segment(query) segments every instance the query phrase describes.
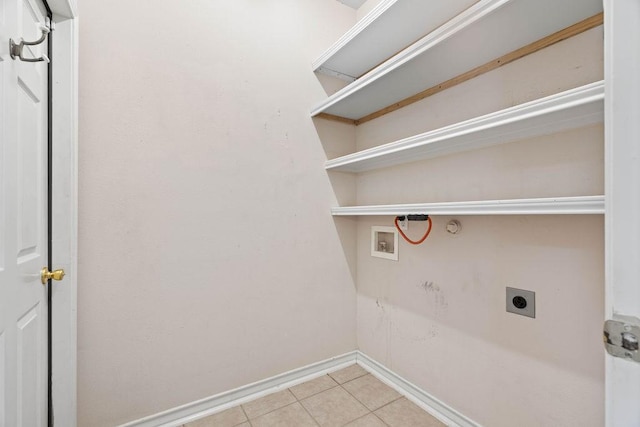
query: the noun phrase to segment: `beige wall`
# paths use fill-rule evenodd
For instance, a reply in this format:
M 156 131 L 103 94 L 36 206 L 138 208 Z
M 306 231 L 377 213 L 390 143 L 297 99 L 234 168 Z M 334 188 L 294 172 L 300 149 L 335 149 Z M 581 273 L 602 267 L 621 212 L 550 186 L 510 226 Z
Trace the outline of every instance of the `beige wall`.
M 462 217 L 463 232 L 453 237 L 444 232 L 445 217 L 435 218 L 433 235 L 419 248 L 400 243 L 400 262 L 369 257 L 370 225 L 390 225 L 390 217 L 332 220 L 327 210 L 334 205 L 602 194 L 602 128 L 598 126 L 354 176 L 323 171 L 323 160 L 414 134 L 602 78 L 602 31 L 595 29 L 399 111 L 358 127 L 307 118 L 310 106 L 326 96 L 309 63 L 379 0 L 370 0 L 357 12 L 332 0 L 235 1 L 229 2 L 158 0 L 81 1 L 80 118 L 79 426 L 109 426 L 135 419 L 358 348 L 479 423 L 492 426 L 601 425 L 603 417 L 603 364 L 599 333 L 603 311 L 603 226 L 601 217 Z M 535 320 L 504 313 L 505 286 L 536 290 L 538 315 Z M 320 77 L 329 93 L 342 84 Z
M 362 351 L 477 422 L 489 426 L 601 426 L 604 421 L 603 351 L 600 334 L 603 316 L 603 217 L 595 216 L 460 217 L 462 232 L 454 236 L 446 233 L 445 224 L 452 217 L 435 217 L 432 234 L 421 247 L 400 242 L 399 262 L 370 257 L 370 226 L 393 224 L 390 217 L 363 218 L 358 221 L 358 345 Z M 361 174 L 356 178 L 358 204 L 407 203 L 603 194 L 603 126 L 592 127 Z M 357 128 L 356 135 L 359 150 L 603 79 L 602 29 L 597 28 Z M 536 320 L 505 312 L 505 290 L 507 286 L 536 291 Z M 417 239 L 425 224 L 411 223 L 409 233 Z
M 356 349 L 355 286 L 347 259 L 355 253 L 355 222 L 334 223 L 327 208 L 337 203 L 333 188 L 322 166 L 326 156 L 307 112 L 325 95 L 309 64 L 355 22 L 355 11 L 334 1 L 300 0 L 277 1 L 83 0 L 80 5 L 80 152 L 78 389 L 79 426 L 113 426 Z M 353 129 L 329 129 L 333 136 L 350 135 L 347 144 L 353 144 Z

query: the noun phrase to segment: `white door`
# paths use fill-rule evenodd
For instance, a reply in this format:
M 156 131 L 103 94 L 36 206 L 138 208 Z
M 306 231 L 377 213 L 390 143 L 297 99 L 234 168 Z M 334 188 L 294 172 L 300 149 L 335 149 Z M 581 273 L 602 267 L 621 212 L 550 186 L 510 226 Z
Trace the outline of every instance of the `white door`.
M 605 135 L 606 211 L 605 215 L 606 253 L 606 304 L 605 311 L 607 319 L 620 320 L 627 319 L 626 326 L 630 330 L 634 321 L 628 317 L 640 319 L 640 0 L 605 0 Z M 625 347 L 617 347 L 623 358 L 606 355 L 606 423 L 607 427 L 640 426 L 640 363 L 631 360 L 640 358 L 640 351 L 631 336 Z M 619 330 L 616 344 L 621 342 Z
M 47 263 L 47 64 L 42 62 L 34 63 L 11 59 L 9 52 L 9 38 L 35 41 L 42 35 L 39 26 L 45 24 L 45 13 L 42 5 L 33 0 L 0 0 L 0 251 L 0 427 L 27 427 L 46 426 L 48 377 L 47 358 L 47 288 L 40 283 L 40 271 Z M 43 44 L 24 49 L 24 56 L 39 56 L 46 52 L 47 46 Z

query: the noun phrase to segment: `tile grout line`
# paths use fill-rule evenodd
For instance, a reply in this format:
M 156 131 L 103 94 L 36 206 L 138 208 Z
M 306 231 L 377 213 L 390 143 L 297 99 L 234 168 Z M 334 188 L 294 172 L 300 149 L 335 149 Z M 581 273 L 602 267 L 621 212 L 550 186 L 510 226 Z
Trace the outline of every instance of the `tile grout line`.
M 404 398 L 406 397 L 402 394 L 398 393 L 399 397 L 396 398 L 375 409 L 372 410 L 368 408 L 364 402 L 363 402 L 341 385 L 342 388 L 349 394 L 353 397 L 360 403 L 368 410 L 372 413 L 382 408 L 391 404 L 400 399 Z M 349 381 L 344 383 L 345 385 L 349 382 L 354 381 L 359 378 L 360 378 L 364 377 L 362 376 Z M 372 375 L 373 379 L 374 378 L 376 377 Z M 369 372 L 367 375 L 371 375 Z
M 299 398 L 293 392 L 290 387 L 289 389 L 288 389 L 292 395 L 293 395 L 296 400 L 296 404 L 297 402 L 309 416 L 316 425 L 320 427 L 320 425 L 313 415 L 311 414 L 303 404 L 301 399 L 297 399 Z M 316 395 L 322 392 L 318 392 L 318 393 L 305 397 L 305 399 Z M 317 377 L 320 378 L 322 377 Z
M 372 413 L 380 422 L 386 426 L 391 426 L 383 420 L 376 414 L 374 413 L 376 412 L 372 412 Z
M 298 401 L 302 403 L 302 401 L 306 400 L 310 398 L 318 395 L 325 392 L 341 386 L 338 384 L 336 384 L 336 385 L 321 391 L 305 397 L 302 399 L 298 399 Z
M 368 412 L 362 416 L 348 422 L 345 425 L 365 417 L 372 414 L 386 426 L 389 426 L 373 412 L 375 410 L 371 410 L 354 395 L 347 390 L 343 385 L 372 374 L 370 372 L 366 371 L 360 375 L 340 383 L 328 373 L 326 375 L 336 384 L 328 388 L 300 399 L 292 392 L 290 388 L 285 389 L 294 397 L 295 401 L 274 409 L 270 411 L 252 418 L 249 417 L 244 407 L 246 403 L 238 405 L 245 416 L 247 420 L 235 426 L 236 427 L 247 421 L 251 427 L 253 427 L 252 421 L 292 405 L 298 403 L 318 427 L 320 424 L 316 419 L 303 404 L 303 401 L 338 387 L 345 391 L 348 395 L 352 397 L 365 408 Z M 397 401 L 405 397 L 404 395 L 399 395 L 401 396 L 375 409 L 376 411 Z
M 295 401 L 276 408 L 265 413 L 259 415 L 253 418 L 250 418 L 244 409 L 244 407 L 242 408 L 245 413 L 245 415 L 249 421 L 252 419 L 256 419 L 264 415 L 266 415 L 276 411 L 285 407 L 289 406 L 298 401 L 294 394 L 287 388 L 288 389 L 281 390 L 267 395 L 255 400 L 247 402 L 246 403 L 241 405 L 242 406 L 243 406 L 248 403 L 255 402 L 264 398 L 270 396 L 274 394 L 279 393 L 285 390 L 288 391 L 294 397 Z
M 328 374 L 324 374 L 328 376 L 329 376 L 331 380 L 335 382 L 335 385 L 332 386 L 326 389 L 312 394 L 301 399 L 298 399 L 297 397 L 290 388 L 288 389 L 300 403 L 301 401 L 317 395 L 324 392 L 332 389 L 338 386 L 341 386 Z M 315 379 L 309 381 L 313 381 L 315 380 L 323 377 L 319 377 Z M 297 384 L 299 385 L 306 384 L 304 383 L 300 383 L 302 384 Z
M 285 405 L 272 410 L 263 414 L 261 414 L 252 419 L 248 418 L 248 420 L 251 426 L 253 427 L 252 421 L 277 411 L 293 405 L 297 403 L 302 403 L 297 401 L 296 401 Z
M 339 383 L 335 378 L 331 377 L 330 373 L 328 374 L 338 385 L 342 386 L 342 385 L 355 380 L 362 377 L 370 374 L 371 373 L 365 370 L 366 371 L 362 374 L 356 377 L 355 377 L 343 382 L 344 383 Z M 357 362 L 356 364 L 353 365 L 357 365 Z M 351 366 L 353 366 L 352 364 Z
M 375 410 L 376 411 L 394 403 L 399 400 L 403 399 L 404 397 L 406 400 L 406 396 L 405 396 L 401 394 L 400 395 L 398 398 L 394 399 L 391 401 L 383 405 Z
M 250 427 L 253 427 L 253 424 L 251 422 L 250 418 L 249 418 L 247 413 L 246 413 L 245 409 L 241 403 L 240 408 L 245 416 Z
M 350 421 L 345 424 L 344 424 L 340 427 L 344 427 L 351 423 L 352 423 L 365 417 L 366 417 L 372 413 L 370 410 L 368 413 L 363 415 L 363 416 L 357 418 Z
M 389 427 L 389 426 L 390 425 L 385 422 L 372 411 L 368 412 L 370 413 L 364 415 L 349 422 L 342 427 L 349 425 L 347 424 L 349 424 L 359 420 L 366 417 L 370 415 L 372 415 L 381 422 L 384 426 Z
M 365 408 L 368 412 L 362 416 L 350 421 L 343 425 L 344 426 L 348 425 L 348 424 L 365 417 L 373 413 L 367 406 L 345 388 L 344 389 L 343 385 L 349 382 L 353 381 L 366 375 L 366 374 L 361 376 L 345 382 L 344 383 L 339 385 L 339 387 L 343 389 L 346 393 L 352 397 Z
M 362 402 L 355 396 L 351 393 L 341 384 L 340 386 L 345 392 L 351 396 L 366 409 L 367 409 L 368 413 L 364 415 L 363 416 L 349 422 L 353 422 L 361 418 L 363 418 L 369 415 L 370 414 L 374 414 L 375 417 L 375 413 L 371 410 Z M 355 378 L 351 380 L 344 383 L 343 384 L 353 381 L 359 378 L 361 378 L 365 375 Z M 387 425 L 387 424 L 383 422 L 383 424 Z M 345 426 L 349 424 L 348 422 Z
M 307 396 L 302 400 L 297 398 L 294 393 L 290 390 L 291 392 L 303 408 L 310 416 L 315 423 L 320 427 L 320 424 L 307 409 L 303 404 L 303 400 L 305 400 L 338 387 L 345 391 L 348 395 L 352 397 L 365 408 L 368 412 L 362 416 L 355 419 L 349 421 L 342 426 L 345 426 L 359 419 L 367 416 L 373 412 L 368 408 L 358 399 L 354 396 L 347 390 L 342 385 L 371 374 L 365 371 L 362 375 L 352 378 L 347 381 L 340 383 L 328 373 L 326 374 L 330 379 L 336 383 L 336 385 L 311 395 Z M 383 422 L 383 424 L 387 424 Z
M 375 412 L 403 398 L 407 398 L 402 394 L 398 393 L 399 397 L 396 398 L 373 410 L 371 410 L 359 399 L 345 388 L 344 389 L 343 385 L 356 380 L 370 374 L 374 379 L 375 377 L 371 373 L 367 372 L 366 374 L 356 378 L 354 378 L 341 384 L 340 387 L 355 399 L 369 411 L 369 413 L 362 416 L 356 419 L 356 420 L 362 418 L 370 414 L 372 414 L 378 419 L 386 426 L 389 425 L 383 420 L 375 414 Z M 351 422 L 355 421 L 354 419 Z
M 372 411 L 375 415 L 375 411 L 377 411 L 394 403 L 404 398 L 405 400 L 406 398 L 407 397 L 401 394 L 399 395 L 401 396 L 385 404 L 378 408 L 374 411 Z M 377 417 L 377 414 L 376 415 Z
M 317 395 L 324 392 L 342 386 L 334 379 L 328 374 L 324 374 L 331 378 L 337 385 L 331 387 L 327 389 L 306 397 L 303 399 L 298 399 L 296 395 L 292 392 L 290 388 L 285 389 L 294 397 L 295 401 L 280 407 L 274 409 L 268 412 L 259 415 L 252 419 L 254 420 L 265 415 L 270 414 L 278 410 L 292 405 L 295 403 L 299 403 L 312 419 L 314 423 L 319 424 L 311 414 L 307 410 L 302 403 L 301 401 Z M 253 427 L 252 420 L 248 415 L 245 410 L 244 405 L 248 403 L 254 402 L 270 395 L 277 393 L 275 392 L 256 400 L 252 401 L 239 405 L 241 408 L 251 427 Z
M 306 397 L 303 400 L 307 399 L 320 394 L 327 391 L 332 390 L 338 387 L 345 391 L 348 395 L 352 397 L 366 409 L 367 413 L 344 424 L 341 426 L 343 427 L 355 421 L 374 413 L 367 406 L 342 386 L 345 384 L 371 374 L 366 370 L 362 375 L 355 377 L 341 383 L 329 373 L 325 375 L 329 376 L 337 385 L 322 391 Z M 318 421 L 311 415 L 303 404 L 301 400 L 299 400 L 301 405 L 309 414 L 316 424 L 320 425 Z M 387 425 L 382 419 L 383 424 Z
M 385 427 L 389 427 L 391 425 L 384 420 L 375 412 L 381 410 L 404 399 L 411 402 L 404 393 L 398 393 L 399 396 L 374 409 L 369 409 L 369 407 L 353 393 L 348 390 L 345 386 L 350 383 L 367 377 L 368 376 L 380 381 L 373 373 L 367 370 L 363 370 L 363 372 L 358 372 L 358 375 L 340 383 L 330 374 L 342 371 L 341 370 L 333 372 L 325 373 L 331 383 L 322 385 L 328 385 L 329 387 L 300 398 L 291 389 L 316 380 L 324 379 L 324 377 L 320 376 L 280 391 L 283 392 L 286 390 L 290 396 L 294 397 L 294 401 L 275 408 L 267 412 L 257 415 L 253 418 L 250 418 L 244 406 L 262 399 L 279 392 L 273 392 L 268 395 L 238 405 L 246 420 L 233 426 L 238 427 L 246 423 L 250 427 L 254 427 L 253 421 L 298 403 L 303 410 L 313 422 L 313 425 L 321 427 L 321 423 L 316 418 L 303 403 L 304 402 L 326 392 L 331 391 L 338 387 L 342 389 L 349 396 L 362 406 L 368 412 L 341 425 L 343 427 L 372 415 Z M 342 369 L 347 369 L 352 366 L 359 366 L 357 363 Z M 356 392 L 360 389 L 355 386 L 354 391 Z M 188 423 L 180 427 L 186 427 Z M 368 395 L 363 395 L 364 399 Z
M 364 407 L 370 412 L 374 412 L 368 408 L 363 402 L 345 388 L 341 385 L 340 386 L 347 394 L 351 396 L 359 403 Z
M 298 402 L 303 409 L 310 417 L 315 424 L 320 427 L 320 424 L 316 419 L 302 403 L 300 400 L 299 402 Z

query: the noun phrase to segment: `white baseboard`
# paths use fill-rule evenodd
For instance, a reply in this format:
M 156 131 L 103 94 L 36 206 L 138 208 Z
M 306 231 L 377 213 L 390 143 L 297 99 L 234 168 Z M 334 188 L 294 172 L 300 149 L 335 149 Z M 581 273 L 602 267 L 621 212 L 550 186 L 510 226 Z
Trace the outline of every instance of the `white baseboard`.
M 335 357 L 300 368 L 263 380 L 250 384 L 197 401 L 193 402 L 134 421 L 122 425 L 119 427 L 176 427 L 203 417 L 217 413 L 230 408 L 318 377 L 334 371 L 339 370 L 355 363 L 357 358 L 357 350 Z
M 470 419 L 410 382 L 406 380 L 376 361 L 359 351 L 357 351 L 356 362 L 366 370 L 383 382 L 397 391 L 411 401 L 444 423 L 449 426 L 470 427 L 481 427 L 481 425 Z
M 449 426 L 472 427 L 481 427 L 479 425 L 408 381 L 400 377 L 379 363 L 359 351 L 354 351 L 300 368 L 263 380 L 184 405 L 153 415 L 121 425 L 120 427 L 176 427 L 287 388 L 357 363 L 376 377 Z

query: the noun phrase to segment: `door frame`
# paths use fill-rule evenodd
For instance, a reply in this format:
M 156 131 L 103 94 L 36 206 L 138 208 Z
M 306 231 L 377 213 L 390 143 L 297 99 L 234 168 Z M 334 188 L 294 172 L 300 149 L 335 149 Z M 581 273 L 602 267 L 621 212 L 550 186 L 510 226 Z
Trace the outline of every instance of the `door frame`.
M 52 264 L 54 268 L 63 268 L 67 274 L 63 281 L 52 284 L 51 308 L 52 312 L 52 394 L 55 425 L 75 427 L 77 422 L 77 233 L 78 143 L 78 33 L 77 0 L 47 0 L 52 13 L 54 29 L 52 34 L 51 71 L 53 75 L 52 100 L 52 178 Z
M 640 227 L 637 222 L 640 217 L 640 117 L 640 55 L 633 55 L 640 47 L 640 2 L 636 0 L 604 0 L 605 60 L 605 320 L 621 315 L 640 318 L 640 268 L 638 264 L 640 257 Z M 611 356 L 605 353 L 605 424 L 609 427 L 628 425 L 640 425 L 640 364 Z

